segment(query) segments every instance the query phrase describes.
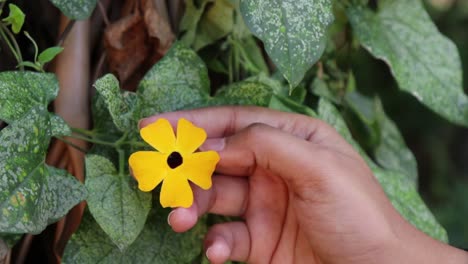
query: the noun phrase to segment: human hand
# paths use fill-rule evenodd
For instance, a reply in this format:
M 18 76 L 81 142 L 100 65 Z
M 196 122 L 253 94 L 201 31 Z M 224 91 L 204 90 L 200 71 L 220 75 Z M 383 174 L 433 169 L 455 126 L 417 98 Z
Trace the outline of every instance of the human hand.
M 210 190 L 204 191 L 194 186 L 195 202 L 191 208 L 175 208 L 167 218 L 171 226 L 176 232 L 184 232 L 195 225 L 199 216 L 208 213 L 242 217 L 244 221 L 224 223 L 212 226 L 205 238 L 206 255 L 212 263 L 222 263 L 228 260 L 234 260 L 252 263 L 467 263 L 467 254 L 436 241 L 411 226 L 395 210 L 370 170 L 358 153 L 331 127 L 319 120 L 296 114 L 284 113 L 257 107 L 218 107 L 162 114 L 142 120 L 139 126 L 143 127 L 162 117 L 167 118 L 174 127 L 179 118 L 184 117 L 207 131 L 208 139 L 202 147 L 203 150 L 217 150 L 221 158 Z

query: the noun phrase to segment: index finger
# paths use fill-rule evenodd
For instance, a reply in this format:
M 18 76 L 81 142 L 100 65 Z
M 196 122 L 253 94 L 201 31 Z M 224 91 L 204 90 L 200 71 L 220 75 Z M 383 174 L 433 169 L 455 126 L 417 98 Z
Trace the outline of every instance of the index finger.
M 220 107 L 212 107 L 165 113 L 152 116 L 141 120 L 139 124 L 140 128 L 144 127 L 160 118 L 165 118 L 169 120 L 173 127 L 175 127 L 178 119 L 183 117 L 189 120 L 198 126 L 204 128 L 207 133 L 209 138 L 216 138 L 227 137 L 255 123 L 261 123 L 284 131 L 306 140 L 313 141 L 312 139 L 319 140 L 330 136 L 330 132 L 334 133 L 334 129 L 328 127 L 320 120 L 297 114 L 288 113 L 259 107 L 248 107 L 222 106 Z

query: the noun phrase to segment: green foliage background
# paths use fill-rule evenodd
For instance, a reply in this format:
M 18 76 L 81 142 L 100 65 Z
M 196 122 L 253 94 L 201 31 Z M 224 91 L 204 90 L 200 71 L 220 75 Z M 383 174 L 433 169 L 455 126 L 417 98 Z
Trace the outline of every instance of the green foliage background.
M 109 73 L 93 84 L 97 92 L 92 104 L 94 127 L 89 131 L 72 130 L 81 138 L 95 144 L 86 157 L 86 181 L 83 186 L 64 172 L 43 164 L 48 144 L 52 137 L 60 138 L 71 130 L 62 120 L 46 109 L 47 104 L 57 96 L 58 84 L 53 74 L 11 71 L 0 72 L 0 119 L 8 123 L 0 132 L 3 144 L 0 149 L 0 237 L 12 246 L 22 233 L 38 233 L 65 214 L 75 204 L 86 198 L 88 206 L 80 228 L 67 245 L 63 261 L 71 263 L 90 263 L 94 261 L 126 263 L 130 260 L 146 263 L 189 263 L 202 261 L 201 241 L 208 226 L 221 218 L 212 215 L 201 219 L 197 227 L 185 234 L 174 234 L 166 224 L 167 211 L 159 207 L 158 194 L 141 193 L 130 176 L 127 160 L 132 151 L 149 148 L 139 137 L 137 123 L 139 119 L 156 113 L 216 105 L 254 105 L 303 114 L 328 121 L 363 156 L 395 207 L 409 222 L 436 239 L 447 241 L 458 246 L 468 246 L 468 226 L 465 220 L 468 215 L 468 164 L 468 100 L 463 88 L 468 79 L 468 51 L 468 5 L 465 1 L 345 0 L 186 0 L 186 11 L 182 20 L 178 40 L 164 57 L 146 73 L 135 92 L 121 91 L 118 79 Z M 72 19 L 86 19 L 96 6 L 96 0 L 50 1 Z M 35 54 L 30 61 L 24 61 L 16 54 L 19 65 L 43 72 L 43 66 L 62 50 L 55 46 L 39 53 L 34 40 Z M 10 14 L 2 23 L 1 32 L 7 34 L 10 26 L 15 34 L 20 34 L 24 19 L 20 9 L 10 7 Z M 420 192 L 428 205 L 420 198 Z

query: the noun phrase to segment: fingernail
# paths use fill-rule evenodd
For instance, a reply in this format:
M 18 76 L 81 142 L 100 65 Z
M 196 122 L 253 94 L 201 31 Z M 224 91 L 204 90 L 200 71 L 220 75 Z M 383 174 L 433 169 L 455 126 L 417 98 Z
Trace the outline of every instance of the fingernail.
M 171 211 L 168 215 L 167 220 L 168 225 L 172 227 L 170 220 L 171 216 L 174 212 L 175 211 Z
M 224 149 L 225 145 L 225 138 L 213 138 L 211 139 L 207 139 L 204 144 L 200 147 L 200 150 L 205 151 L 209 150 L 220 151 Z
M 154 116 L 149 116 L 151 117 L 147 117 L 139 120 L 138 125 L 138 129 L 141 129 L 143 125 L 145 126 L 150 123 L 152 123 L 158 118 Z
M 213 252 L 212 248 L 214 248 L 210 246 L 207 250 L 206 249 L 205 255 L 208 260 L 211 260 L 210 255 L 212 255 L 212 250 Z
M 220 241 L 218 241 L 209 246 L 205 253 L 206 256 L 210 261 L 223 262 L 227 261 L 229 258 L 231 253 L 229 248 L 226 243 L 224 243 Z

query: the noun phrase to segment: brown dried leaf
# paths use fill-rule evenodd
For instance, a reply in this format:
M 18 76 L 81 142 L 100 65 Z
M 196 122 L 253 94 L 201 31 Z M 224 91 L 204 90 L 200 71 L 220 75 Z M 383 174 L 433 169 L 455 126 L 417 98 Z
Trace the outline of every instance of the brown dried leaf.
M 117 75 L 125 90 L 135 90 L 139 81 L 149 68 L 163 56 L 170 47 L 175 37 L 167 20 L 156 7 L 153 0 L 139 0 L 133 7 L 134 12 L 124 17 L 110 25 L 106 30 L 104 40 L 107 53 L 110 70 Z M 129 8 L 125 8 L 125 14 Z M 129 7 L 133 5 L 128 4 Z

